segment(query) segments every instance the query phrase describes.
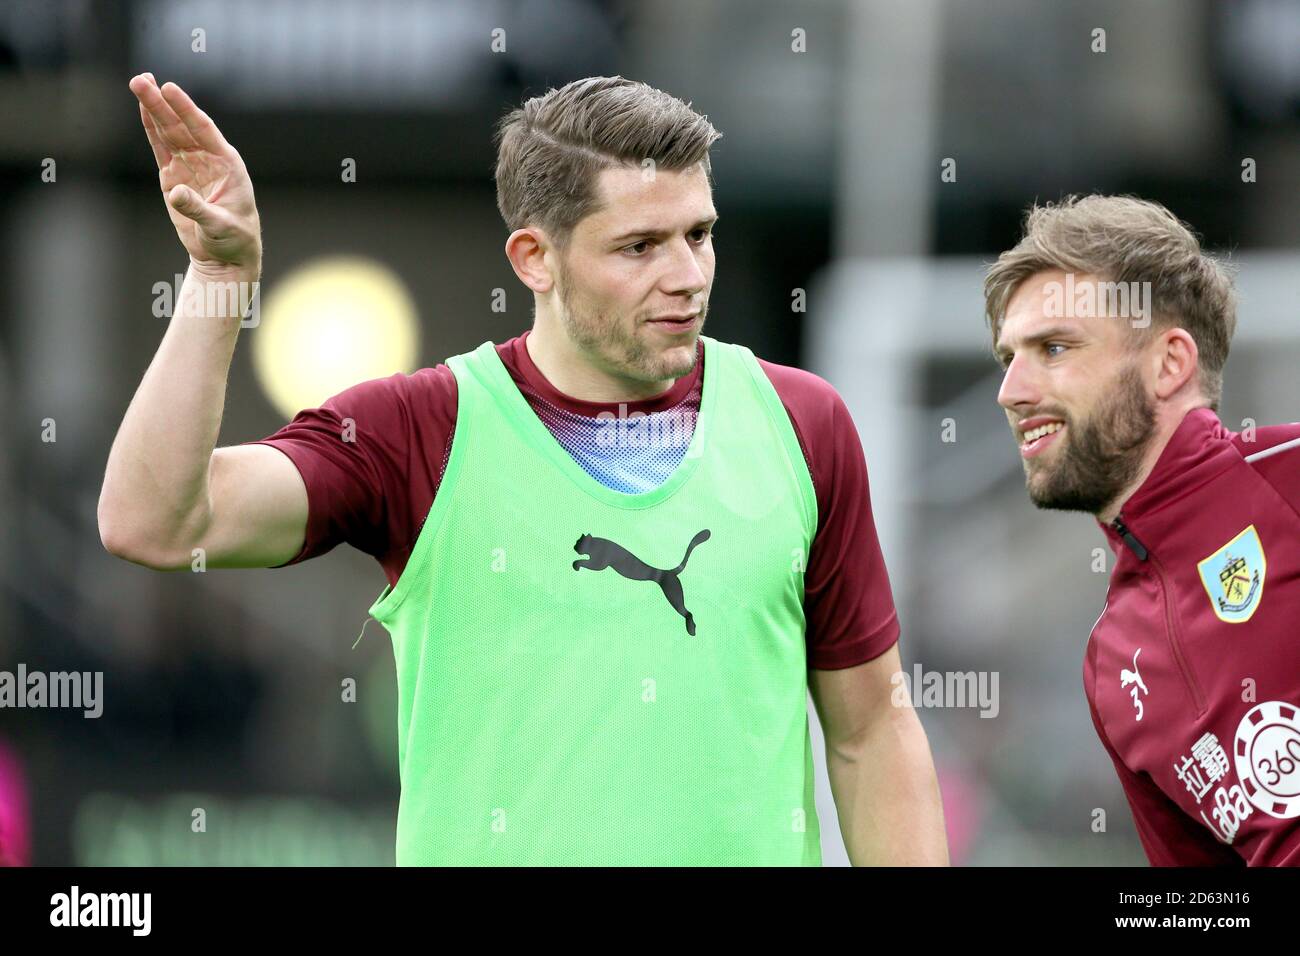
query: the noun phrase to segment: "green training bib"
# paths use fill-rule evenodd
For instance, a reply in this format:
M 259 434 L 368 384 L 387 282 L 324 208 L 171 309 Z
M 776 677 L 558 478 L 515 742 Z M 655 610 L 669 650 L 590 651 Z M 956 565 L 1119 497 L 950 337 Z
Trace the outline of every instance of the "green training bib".
M 447 360 L 458 384 L 458 418 L 445 474 L 408 563 L 395 587 L 386 587 L 369 611 L 391 634 L 397 668 L 400 794 L 396 854 L 398 865 L 821 865 L 808 720 L 803 574 L 818 519 L 812 482 L 788 415 L 750 349 L 701 336 L 705 347 L 701 408 L 685 456 L 662 486 L 632 495 L 604 486 L 579 466 L 528 405 L 490 342 Z M 609 441 L 680 440 L 676 435 L 633 434 L 610 420 Z

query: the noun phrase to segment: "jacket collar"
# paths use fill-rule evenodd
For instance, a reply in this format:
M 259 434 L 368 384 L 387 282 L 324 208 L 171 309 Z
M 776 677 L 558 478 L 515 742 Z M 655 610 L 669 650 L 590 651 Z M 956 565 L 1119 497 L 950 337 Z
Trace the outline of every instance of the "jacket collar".
M 1231 442 L 1233 434 L 1224 427 L 1215 412 L 1208 408 L 1196 408 L 1187 413 L 1162 450 L 1151 472 L 1120 509 L 1120 521 L 1130 527 L 1134 522 L 1149 535 L 1158 534 L 1160 522 L 1153 520 L 1158 511 L 1208 481 L 1241 457 Z M 1124 544 L 1124 539 L 1114 526 L 1097 520 L 1116 554 Z M 1143 543 L 1149 546 L 1151 542 L 1143 538 Z

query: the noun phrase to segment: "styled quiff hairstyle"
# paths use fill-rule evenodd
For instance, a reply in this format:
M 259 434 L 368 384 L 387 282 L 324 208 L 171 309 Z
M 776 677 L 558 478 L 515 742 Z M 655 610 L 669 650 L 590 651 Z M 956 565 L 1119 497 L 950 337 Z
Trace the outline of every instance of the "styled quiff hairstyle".
M 1129 339 L 1135 349 L 1158 330 L 1181 326 L 1197 343 L 1200 388 L 1211 409 L 1217 411 L 1222 391 L 1222 374 L 1236 324 L 1236 299 L 1229 265 L 1204 252 L 1191 229 L 1160 204 L 1128 196 L 1087 195 L 1067 197 L 1057 204 L 1033 205 L 1026 214 L 1022 239 L 991 266 L 984 281 L 986 316 L 996 343 L 1009 300 L 1021 282 L 1040 271 L 1054 269 L 1077 274 L 1091 274 L 1114 283 L 1150 282 L 1152 324 Z
M 679 171 L 700 163 L 712 186 L 709 148 L 722 134 L 685 102 L 643 83 L 617 76 L 583 78 L 529 100 L 500 119 L 494 137 L 498 153 L 495 175 L 498 207 L 509 230 L 539 226 L 562 250 L 566 250 L 576 223 L 603 208 L 596 189 L 601 170 L 621 165 L 639 169 L 645 160 L 652 160 L 656 169 Z

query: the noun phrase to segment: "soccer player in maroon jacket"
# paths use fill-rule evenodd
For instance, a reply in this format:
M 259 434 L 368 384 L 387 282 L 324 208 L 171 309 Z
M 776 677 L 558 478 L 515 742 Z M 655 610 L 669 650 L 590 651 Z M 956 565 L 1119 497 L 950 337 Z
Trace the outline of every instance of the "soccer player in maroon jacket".
M 1023 238 L 990 269 L 984 289 L 997 357 L 1007 371 L 998 397 L 1019 444 L 1029 495 L 1037 507 L 1092 513 L 1116 556 L 1105 606 L 1085 650 L 1084 682 L 1094 724 L 1124 786 L 1144 849 L 1153 865 L 1300 865 L 1300 424 L 1229 431 L 1217 417 L 1224 366 L 1236 320 L 1233 284 L 1225 267 L 1204 253 L 1190 230 L 1161 205 L 1131 198 L 1090 196 L 1030 209 Z

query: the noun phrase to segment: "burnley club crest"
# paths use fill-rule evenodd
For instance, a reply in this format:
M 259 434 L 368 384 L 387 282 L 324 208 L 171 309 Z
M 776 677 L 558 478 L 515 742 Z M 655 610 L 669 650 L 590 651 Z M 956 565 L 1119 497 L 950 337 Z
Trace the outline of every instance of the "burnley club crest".
M 1261 599 L 1266 569 L 1265 555 L 1256 529 L 1252 524 L 1214 553 L 1197 564 L 1198 571 L 1215 613 L 1220 619 L 1228 623 L 1242 623 L 1249 620 L 1257 608 Z

